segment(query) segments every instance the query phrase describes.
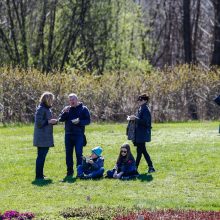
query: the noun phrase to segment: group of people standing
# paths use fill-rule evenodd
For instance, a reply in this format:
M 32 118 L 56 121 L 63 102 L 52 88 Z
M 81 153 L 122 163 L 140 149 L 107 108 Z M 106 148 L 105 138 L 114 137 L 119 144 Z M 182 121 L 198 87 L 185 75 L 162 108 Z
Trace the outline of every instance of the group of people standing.
M 91 123 L 90 113 L 87 107 L 83 103 L 79 101 L 77 95 L 73 93 L 69 94 L 69 105 L 62 110 L 58 118 L 54 118 L 51 110 L 54 100 L 54 95 L 50 92 L 44 92 L 40 98 L 39 105 L 36 110 L 35 114 L 34 133 L 33 145 L 37 147 L 36 170 L 36 180 L 43 180 L 46 178 L 43 171 L 46 157 L 50 147 L 54 147 L 53 130 L 53 126 L 60 122 L 65 122 L 65 143 L 66 163 L 67 171 L 65 179 L 72 177 L 74 173 L 73 164 L 73 152 L 75 148 L 76 155 L 77 177 L 84 179 L 96 178 L 103 176 L 104 170 L 104 160 L 101 154 L 103 150 L 100 146 L 93 148 L 89 157 L 83 157 L 83 148 L 86 144 L 85 127 Z M 135 160 L 131 152 L 129 144 L 124 144 L 121 146 L 119 155 L 115 167 L 111 170 L 107 171 L 107 177 L 120 179 L 132 176 L 136 176 L 138 168 L 142 155 L 143 154 L 148 165 L 148 173 L 155 172 L 151 159 L 146 149 L 145 143 L 151 141 L 151 115 L 147 104 L 150 98 L 145 94 L 139 96 L 137 100 L 139 105 L 138 111 L 135 115 L 131 115 L 126 119 L 129 121 L 127 131 L 128 139 L 132 141 L 137 150 L 137 156 Z

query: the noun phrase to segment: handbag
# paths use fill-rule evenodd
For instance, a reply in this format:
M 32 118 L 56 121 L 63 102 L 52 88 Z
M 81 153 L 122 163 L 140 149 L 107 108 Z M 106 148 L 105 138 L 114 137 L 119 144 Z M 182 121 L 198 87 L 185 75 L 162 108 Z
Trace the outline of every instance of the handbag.
M 128 138 L 128 140 L 130 140 L 134 142 L 135 140 L 135 128 L 136 124 L 135 126 L 135 121 L 129 121 L 127 127 L 126 133 Z

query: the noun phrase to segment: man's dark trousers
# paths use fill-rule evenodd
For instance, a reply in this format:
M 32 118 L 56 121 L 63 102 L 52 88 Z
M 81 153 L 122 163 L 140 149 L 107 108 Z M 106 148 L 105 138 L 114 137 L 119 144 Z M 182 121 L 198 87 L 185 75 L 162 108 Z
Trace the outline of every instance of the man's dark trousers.
M 66 134 L 65 137 L 65 143 L 66 157 L 67 175 L 73 175 L 73 154 L 74 148 L 75 146 L 76 158 L 77 162 L 77 166 L 82 164 L 82 154 L 83 150 L 84 138 L 83 134 L 81 135 Z

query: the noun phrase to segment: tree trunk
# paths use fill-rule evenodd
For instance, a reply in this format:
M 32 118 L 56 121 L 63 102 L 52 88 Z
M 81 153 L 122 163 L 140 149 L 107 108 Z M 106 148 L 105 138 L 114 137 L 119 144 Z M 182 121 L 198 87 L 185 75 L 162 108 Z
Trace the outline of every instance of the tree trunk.
M 16 36 L 14 22 L 12 16 L 10 2 L 10 0 L 7 0 L 6 2 L 7 6 L 7 10 L 9 18 L 10 24 L 10 29 L 13 42 L 14 46 L 15 53 L 16 59 L 17 64 L 20 64 L 20 56 L 18 48 L 18 44 Z
M 197 53 L 196 55 L 197 46 L 198 34 L 199 20 L 201 11 L 200 7 L 201 9 L 201 0 L 197 0 L 196 11 L 195 23 L 193 24 L 195 25 L 193 37 L 192 53 L 192 60 L 195 65 L 197 62 Z
M 0 26 L 0 38 L 2 41 L 4 45 L 5 50 L 7 53 L 7 54 L 11 61 L 16 62 L 16 61 L 13 56 L 13 51 L 10 45 L 9 41 L 5 35 L 4 32 Z
M 191 36 L 191 30 L 190 13 L 190 0 L 183 0 L 183 33 L 184 45 L 185 63 L 191 63 L 192 61 L 192 53 Z
M 215 11 L 215 17 L 214 34 L 214 50 L 213 52 L 211 64 L 214 65 L 218 65 L 219 67 L 220 63 L 220 4 L 219 0 L 213 0 L 213 3 Z
M 26 31 L 26 13 L 27 9 L 26 6 L 26 2 L 22 3 L 24 2 L 21 0 L 20 2 L 21 18 L 21 28 L 22 44 L 23 51 L 24 67 L 27 68 L 28 66 L 28 53 L 27 48 Z
M 81 29 L 83 28 L 85 20 L 85 15 L 88 9 L 89 4 L 89 0 L 81 0 L 80 8 L 81 7 L 79 18 L 78 18 L 74 24 L 75 10 L 74 12 L 75 8 L 72 12 L 72 18 L 70 24 L 71 22 L 70 28 L 74 25 L 78 24 L 77 25 L 77 28 L 76 26 L 75 31 L 70 30 L 67 42 L 66 43 L 66 44 L 62 60 L 60 68 L 61 72 L 63 70 L 65 65 L 68 60 L 69 54 L 73 49 L 75 45 L 78 35 Z
M 40 19 L 39 27 L 38 28 L 38 34 L 37 36 L 35 50 L 34 48 L 33 55 L 34 60 L 33 63 L 36 68 L 38 66 L 40 51 L 43 50 L 44 44 L 44 30 L 46 19 L 47 8 L 48 0 L 44 0 L 43 2 L 43 6 L 42 13 Z M 42 62 L 44 62 L 43 55 L 42 56 Z M 42 64 L 43 68 L 44 70 L 44 64 Z
M 52 58 L 52 48 L 54 37 L 54 30 L 56 15 L 56 10 L 57 0 L 55 0 L 52 4 L 52 6 L 50 16 L 50 28 L 49 32 L 48 49 L 47 62 L 46 69 L 47 74 L 50 70 L 51 72 Z

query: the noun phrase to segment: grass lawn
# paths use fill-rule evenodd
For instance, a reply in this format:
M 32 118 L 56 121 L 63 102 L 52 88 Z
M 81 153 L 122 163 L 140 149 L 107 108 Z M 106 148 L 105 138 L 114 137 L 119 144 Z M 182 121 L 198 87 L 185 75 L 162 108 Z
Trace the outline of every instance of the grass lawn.
M 154 124 L 152 132 L 152 142 L 147 145 L 150 154 L 157 172 L 151 175 L 146 175 L 147 165 L 142 157 L 139 171 L 141 174 L 140 178 L 136 180 L 127 181 L 103 179 L 99 180 L 88 180 L 88 181 L 76 179 L 72 181 L 63 183 L 59 181 L 64 178 L 66 172 L 64 142 L 64 134 L 63 125 L 54 126 L 55 148 L 50 149 L 45 165 L 45 174 L 52 180 L 45 185 L 34 184 L 35 170 L 36 148 L 32 147 L 33 125 L 29 125 L 0 127 L 0 149 L 1 153 L 0 160 L 0 213 L 11 209 L 24 212 L 29 211 L 33 212 L 39 217 L 43 217 L 47 216 L 47 219 L 60 219 L 59 212 L 69 207 L 96 206 L 112 207 L 121 206 L 130 208 L 167 209 L 169 208 L 176 209 L 211 210 L 216 211 L 220 211 L 220 137 L 218 133 L 218 122 L 189 122 L 187 123 L 174 123 Z M 86 131 L 88 144 L 84 149 L 84 155 L 89 154 L 92 148 L 98 145 L 102 146 L 104 150 L 103 155 L 105 158 L 105 170 L 112 169 L 117 158 L 120 145 L 126 142 L 125 130 L 126 124 L 93 124 L 88 126 Z M 134 155 L 136 155 L 135 148 L 131 143 L 131 148 Z

